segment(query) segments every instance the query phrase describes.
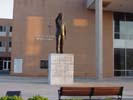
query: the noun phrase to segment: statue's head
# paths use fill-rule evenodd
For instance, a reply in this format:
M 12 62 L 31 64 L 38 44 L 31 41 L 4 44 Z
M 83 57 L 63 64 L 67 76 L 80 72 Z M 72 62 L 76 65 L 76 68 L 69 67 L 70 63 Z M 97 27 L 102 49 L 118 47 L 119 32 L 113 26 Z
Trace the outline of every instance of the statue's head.
M 60 12 L 58 15 L 59 18 L 62 19 L 63 14 Z

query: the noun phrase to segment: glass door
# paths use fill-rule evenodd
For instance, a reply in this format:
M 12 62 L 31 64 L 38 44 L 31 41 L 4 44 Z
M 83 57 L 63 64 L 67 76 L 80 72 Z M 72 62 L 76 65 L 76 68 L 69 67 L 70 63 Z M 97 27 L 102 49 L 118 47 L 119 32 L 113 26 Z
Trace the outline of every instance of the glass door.
M 5 60 L 3 60 L 3 70 L 9 70 L 11 65 L 11 61 Z

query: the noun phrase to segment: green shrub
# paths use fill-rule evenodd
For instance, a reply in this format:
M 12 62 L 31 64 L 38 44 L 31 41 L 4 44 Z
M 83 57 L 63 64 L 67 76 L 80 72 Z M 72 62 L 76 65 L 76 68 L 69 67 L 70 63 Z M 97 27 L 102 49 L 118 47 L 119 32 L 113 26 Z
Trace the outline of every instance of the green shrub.
M 4 96 L 0 98 L 0 100 L 23 100 L 21 97 L 17 96 Z
M 48 100 L 48 98 L 38 95 L 39 96 L 33 96 L 32 98 L 28 98 L 28 100 Z
M 112 100 L 112 98 L 106 98 L 103 100 Z

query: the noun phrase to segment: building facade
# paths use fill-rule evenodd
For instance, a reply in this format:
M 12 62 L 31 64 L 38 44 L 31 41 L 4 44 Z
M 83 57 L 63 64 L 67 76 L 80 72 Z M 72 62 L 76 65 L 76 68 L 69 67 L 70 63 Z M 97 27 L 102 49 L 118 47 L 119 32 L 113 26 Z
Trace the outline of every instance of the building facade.
M 113 16 L 112 23 L 113 21 L 113 29 L 112 27 L 113 33 L 113 66 L 114 70 L 113 71 L 113 75 L 116 77 L 132 77 L 133 75 L 132 64 L 132 60 L 133 54 L 132 56 L 133 50 L 132 43 L 133 41 L 132 36 L 132 24 L 133 18 L 132 9 L 132 5 L 133 1 L 129 0 L 128 2 L 124 0 L 88 0 L 87 3 L 87 7 L 91 9 L 95 9 L 96 13 L 96 37 L 98 40 L 96 41 L 96 55 L 97 61 L 96 65 L 97 69 L 97 75 L 101 77 L 98 78 L 102 78 L 103 77 L 103 73 L 104 57 L 103 59 L 104 51 L 104 39 L 103 41 L 104 33 L 104 27 L 103 22 L 104 20 L 103 13 L 104 15 L 103 11 L 111 11 Z M 98 52 L 97 50 L 98 48 L 99 50 Z
M 64 53 L 74 54 L 75 61 L 74 64 L 74 75 L 81 77 L 133 77 L 132 57 L 133 59 L 132 42 L 132 34 L 133 30 L 131 26 L 132 26 L 133 22 L 132 23 L 133 18 L 131 10 L 124 9 L 124 3 L 118 2 L 115 0 L 55 0 L 57 1 L 49 0 L 14 0 L 14 11 L 12 24 L 13 28 L 12 43 L 11 59 L 11 63 L 10 74 L 12 75 L 35 76 L 48 76 L 48 57 L 50 53 L 56 53 L 56 47 L 55 30 L 56 32 L 55 23 L 55 19 L 59 12 L 63 12 L 63 20 L 66 24 L 67 30 L 67 38 L 64 42 Z M 123 7 L 118 9 L 117 5 Z M 130 7 L 127 3 L 126 5 Z
M 6 19 L 0 19 L 0 70 L 1 74 L 2 72 L 6 73 L 10 73 L 9 72 L 11 68 L 11 53 L 12 39 L 12 20 Z

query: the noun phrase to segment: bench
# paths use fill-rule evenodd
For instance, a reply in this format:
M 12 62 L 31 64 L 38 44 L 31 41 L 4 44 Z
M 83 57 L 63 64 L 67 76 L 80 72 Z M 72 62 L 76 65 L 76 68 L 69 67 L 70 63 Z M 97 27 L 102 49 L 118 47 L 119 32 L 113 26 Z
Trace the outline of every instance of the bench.
M 7 91 L 6 94 L 6 96 L 21 96 L 21 91 Z
M 59 100 L 61 100 L 61 97 L 64 96 L 89 96 L 89 100 L 91 100 L 92 96 L 117 96 L 117 100 L 122 100 L 123 87 L 60 87 L 60 89 L 58 91 L 58 96 Z
M 92 87 L 93 91 L 92 97 L 93 96 L 117 96 L 117 100 L 122 100 L 123 87 Z
M 62 87 L 58 90 L 58 94 L 59 100 L 61 100 L 61 96 L 89 96 L 90 97 L 89 100 L 91 98 L 92 92 L 90 87 Z

